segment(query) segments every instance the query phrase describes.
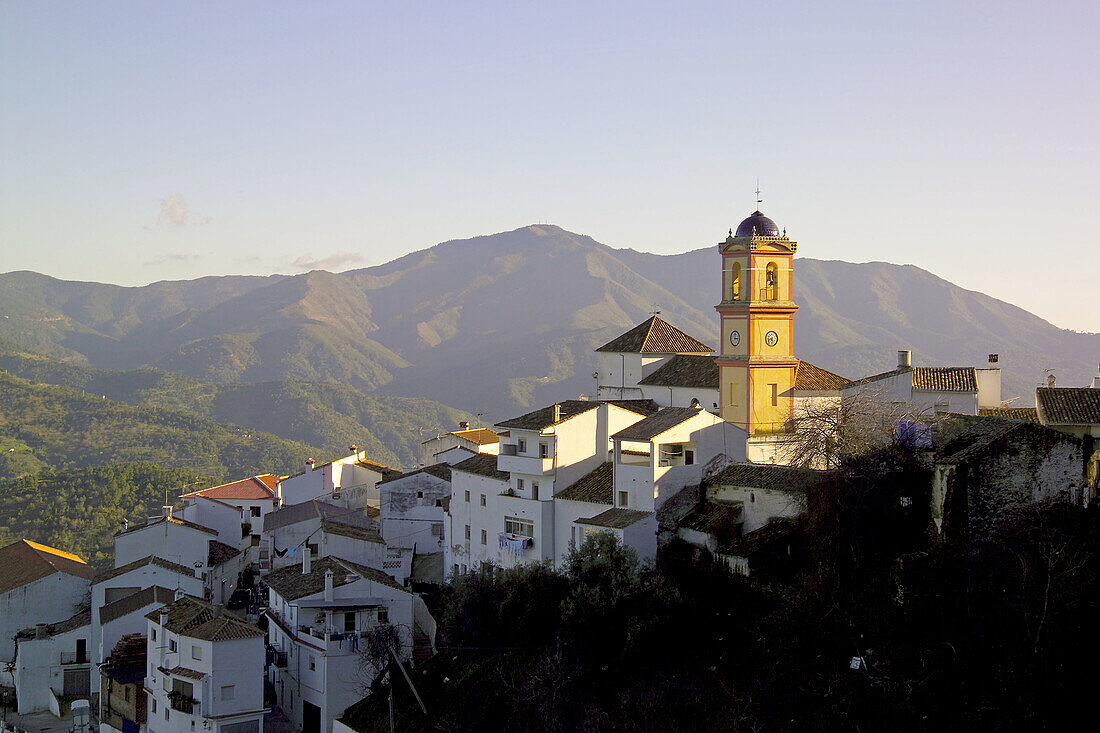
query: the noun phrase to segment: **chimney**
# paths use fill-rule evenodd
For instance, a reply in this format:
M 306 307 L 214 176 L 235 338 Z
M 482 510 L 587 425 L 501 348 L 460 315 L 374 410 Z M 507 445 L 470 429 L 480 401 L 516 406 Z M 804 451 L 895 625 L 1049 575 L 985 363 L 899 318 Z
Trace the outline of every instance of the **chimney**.
M 159 624 L 162 628 L 166 625 L 168 618 L 168 613 L 166 608 L 161 608 L 159 615 Z
M 359 450 L 357 445 L 353 444 L 349 446 L 350 451 L 354 454 L 358 454 Z
M 47 634 L 48 624 L 42 623 L 37 623 L 35 629 L 35 639 L 43 639 L 47 638 Z
M 330 569 L 325 571 L 324 582 L 324 600 L 327 602 L 332 602 L 334 594 L 333 590 L 334 582 L 333 584 L 334 575 L 333 571 Z
M 999 354 L 988 354 L 988 363 L 991 368 L 997 368 L 993 366 L 998 364 L 999 358 Z
M 1053 373 L 1047 376 L 1047 386 L 1053 389 L 1056 385 L 1056 377 Z
M 307 458 L 306 463 L 310 469 L 313 469 L 315 462 L 313 458 Z
M 469 428 L 469 422 L 467 421 L 461 421 L 460 420 L 459 425 L 460 430 L 468 430 Z
M 283 499 L 283 493 L 282 480 L 276 482 L 274 494 L 275 494 L 275 506 L 278 507 L 282 505 Z
M 162 505 L 162 518 L 171 518 L 173 506 L 169 505 Z
M 174 595 L 174 600 L 179 600 L 181 599 L 186 595 L 182 588 L 176 588 Z
M 1091 388 L 1096 389 L 1100 389 L 1100 367 L 1098 367 L 1098 375 L 1094 376 L 1091 384 Z
M 121 530 L 124 532 L 128 530 L 129 523 L 128 519 L 124 517 L 121 521 Z
M 561 407 L 560 403 L 556 403 L 553 407 L 553 422 L 556 423 L 561 420 Z
M 897 352 L 898 356 L 898 368 L 910 368 L 912 364 L 912 354 L 911 350 L 900 350 Z
M 303 545 L 302 564 L 302 574 L 309 574 L 311 571 L 311 553 L 307 543 L 307 545 Z

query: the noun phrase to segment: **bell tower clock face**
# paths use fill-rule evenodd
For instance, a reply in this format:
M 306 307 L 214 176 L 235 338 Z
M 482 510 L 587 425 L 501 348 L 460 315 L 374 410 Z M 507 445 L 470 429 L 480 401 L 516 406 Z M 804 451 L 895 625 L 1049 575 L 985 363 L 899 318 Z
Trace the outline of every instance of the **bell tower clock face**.
M 765 335 L 765 344 L 770 347 L 774 347 L 778 342 L 778 334 L 774 331 L 768 331 Z
M 732 330 L 730 333 L 729 339 L 732 346 L 738 346 L 740 339 L 740 335 L 738 330 Z

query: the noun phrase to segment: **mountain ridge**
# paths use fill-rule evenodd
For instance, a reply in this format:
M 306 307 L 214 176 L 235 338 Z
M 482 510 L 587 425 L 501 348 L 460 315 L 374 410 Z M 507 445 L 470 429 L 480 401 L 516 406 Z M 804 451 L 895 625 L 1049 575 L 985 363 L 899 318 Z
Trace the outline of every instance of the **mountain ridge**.
M 416 395 L 502 420 L 540 403 L 592 391 L 593 349 L 644 319 L 652 310 L 699 339 L 717 346 L 717 316 L 712 308 L 720 290 L 720 261 L 716 246 L 666 256 L 612 247 L 554 225 L 533 225 L 512 231 L 444 242 L 375 266 L 336 273 L 314 271 L 298 275 L 210 277 L 130 290 L 54 279 L 38 293 L 32 276 L 0 275 L 0 311 L 15 318 L 0 319 L 0 338 L 57 358 L 98 367 L 124 369 L 151 366 L 224 383 L 290 380 L 345 383 L 361 391 L 393 396 Z M 801 257 L 795 260 L 796 355 L 851 379 L 891 368 L 897 349 L 912 348 L 917 364 L 984 364 L 987 353 L 1000 353 L 1006 398 L 1028 399 L 1028 391 L 1053 367 L 1062 383 L 1086 383 L 1100 351 L 1100 335 L 1063 330 L 1019 307 L 955 285 L 916 266 L 881 262 L 857 263 Z

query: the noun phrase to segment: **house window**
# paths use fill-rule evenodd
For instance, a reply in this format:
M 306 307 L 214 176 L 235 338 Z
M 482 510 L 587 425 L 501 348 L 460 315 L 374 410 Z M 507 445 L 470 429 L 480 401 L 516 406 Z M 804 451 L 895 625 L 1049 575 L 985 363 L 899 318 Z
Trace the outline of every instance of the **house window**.
M 484 528 L 481 531 L 481 544 L 486 546 L 487 542 L 487 532 Z
M 468 542 L 469 541 L 471 537 L 471 529 L 470 525 L 465 525 L 465 538 Z
M 516 483 L 517 481 L 516 486 L 517 490 L 522 490 L 524 487 L 524 479 L 520 478 L 517 478 Z
M 539 481 L 532 481 L 532 498 L 537 500 L 539 497 Z
M 150 696 L 150 711 L 153 715 L 157 712 L 157 708 L 156 699 Z
M 518 441 L 517 453 L 526 453 L 526 440 L 521 438 Z
M 170 715 L 170 707 L 165 706 L 164 711 L 164 717 L 165 721 L 169 721 Z
M 257 518 L 261 516 L 261 507 L 257 506 L 250 506 L 250 512 L 251 516 Z
M 765 282 L 766 284 L 766 300 L 777 300 L 779 291 L 778 280 L 778 265 L 774 262 L 769 262 L 766 268 Z
M 377 623 L 380 625 L 385 625 L 389 624 L 388 612 L 388 608 L 382 607 L 377 610 Z
M 731 300 L 740 300 L 741 296 L 741 263 L 734 263 L 731 274 Z
M 235 685 L 226 685 L 221 687 L 221 701 L 231 701 L 235 699 Z
M 684 451 L 684 461 L 685 465 L 694 465 L 694 450 L 689 449 Z
M 152 641 L 156 641 L 157 637 L 157 632 L 156 627 L 152 629 L 151 637 Z
M 435 500 L 435 507 L 442 507 L 442 499 L 438 498 L 436 499 Z
M 771 406 L 776 407 L 778 404 L 778 386 L 775 382 L 769 385 L 770 402 Z
M 310 671 L 316 671 L 316 659 L 312 654 L 309 657 L 308 667 Z
M 191 658 L 194 660 L 202 660 L 202 648 L 197 645 L 192 645 L 191 650 Z
M 486 495 L 481 493 L 480 498 L 480 504 L 482 507 L 486 506 Z
M 735 390 L 736 385 L 732 381 L 729 385 L 727 404 L 733 407 L 736 403 L 735 398 L 736 393 Z
M 544 459 L 549 457 L 549 448 L 547 443 L 540 442 L 539 447 L 539 457 Z
M 533 521 L 512 517 L 505 517 L 505 533 L 526 537 L 533 537 Z
M 177 645 L 176 640 L 170 638 L 169 643 L 169 651 L 174 653 L 177 649 Z
M 628 504 L 628 491 L 619 491 L 619 507 L 626 507 Z
M 355 612 L 344 612 L 344 632 L 354 632 L 356 628 L 355 617 Z
M 470 501 L 471 493 L 468 489 L 465 492 L 465 502 L 469 503 Z
M 570 529 L 571 530 L 570 537 L 570 544 L 575 547 L 576 543 L 576 536 L 577 526 L 571 526 Z
M 417 498 L 419 499 L 423 499 L 423 491 L 418 491 L 417 494 Z
M 315 543 L 307 543 L 307 548 L 310 553 L 311 557 L 316 557 L 318 554 L 318 545 Z
M 436 537 L 443 537 L 443 523 L 433 523 L 431 526 L 431 536 Z

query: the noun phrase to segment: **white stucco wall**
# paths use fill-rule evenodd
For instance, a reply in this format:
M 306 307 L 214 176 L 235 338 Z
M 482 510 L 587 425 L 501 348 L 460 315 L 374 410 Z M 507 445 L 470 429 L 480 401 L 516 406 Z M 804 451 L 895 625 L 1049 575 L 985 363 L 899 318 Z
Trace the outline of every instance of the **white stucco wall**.
M 20 630 L 33 627 L 39 623 L 55 623 L 70 618 L 78 611 L 87 595 L 90 584 L 90 580 L 65 573 L 57 572 L 22 586 L 10 590 L 0 596 L 0 662 L 8 662 L 13 659 L 15 651 L 13 637 Z
M 801 492 L 789 492 L 781 490 L 726 486 L 721 486 L 711 490 L 711 497 L 723 501 L 743 501 L 743 533 L 749 533 L 764 526 L 771 518 L 795 518 L 806 511 L 805 494 Z
M 156 556 L 201 571 L 205 569 L 208 557 L 209 540 L 216 539 L 216 535 L 173 522 L 161 521 L 144 527 L 134 528 L 115 537 L 115 568 L 119 567 L 148 556 Z

